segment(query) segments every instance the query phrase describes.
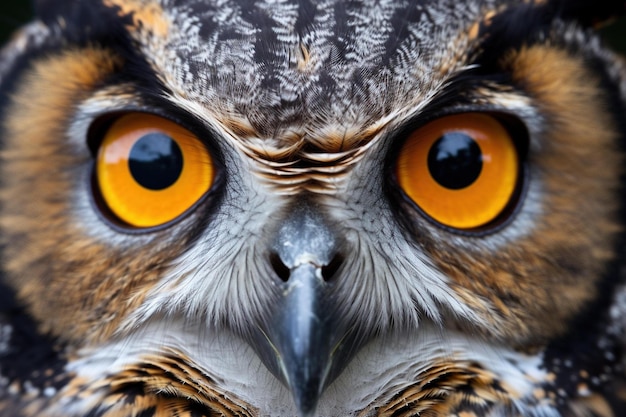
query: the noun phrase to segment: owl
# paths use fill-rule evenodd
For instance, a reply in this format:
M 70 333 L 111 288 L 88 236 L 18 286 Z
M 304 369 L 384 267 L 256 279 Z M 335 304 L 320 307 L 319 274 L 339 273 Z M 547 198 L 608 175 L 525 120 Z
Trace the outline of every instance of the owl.
M 602 44 L 594 29 L 626 10 L 626 2 L 539 0 L 349 0 L 36 0 L 36 19 L 17 32 L 0 54 L 0 417 L 348 416 L 483 417 L 620 417 L 626 415 L 626 230 L 626 63 Z

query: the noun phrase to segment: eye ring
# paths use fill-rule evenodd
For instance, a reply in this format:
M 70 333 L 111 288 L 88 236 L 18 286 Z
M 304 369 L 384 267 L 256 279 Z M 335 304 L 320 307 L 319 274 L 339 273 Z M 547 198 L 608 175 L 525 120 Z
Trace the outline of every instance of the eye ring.
M 515 213 L 525 187 L 525 165 L 523 160 L 526 150 L 526 142 L 522 137 L 527 135 L 521 123 L 487 113 L 472 112 L 449 115 L 434 120 L 410 132 L 400 147 L 395 159 L 394 180 L 405 197 L 429 220 L 441 227 L 461 233 L 482 233 L 496 229 Z
M 166 118 L 152 114 L 139 112 L 128 112 L 120 115 L 104 124 L 95 154 L 94 171 L 92 178 L 92 194 L 100 213 L 115 226 L 130 230 L 150 230 L 167 226 L 193 210 L 213 188 L 216 181 L 216 172 L 213 156 L 205 144 L 189 130 Z

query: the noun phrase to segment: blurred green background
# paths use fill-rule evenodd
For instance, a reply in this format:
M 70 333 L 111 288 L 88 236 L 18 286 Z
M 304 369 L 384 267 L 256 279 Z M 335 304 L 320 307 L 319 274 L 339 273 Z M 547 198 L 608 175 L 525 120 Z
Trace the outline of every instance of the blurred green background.
M 31 14 L 30 0 L 0 0 L 0 43 L 4 43 L 11 33 L 24 22 L 28 21 Z M 609 43 L 615 48 L 626 54 L 626 18 L 621 18 L 601 31 Z

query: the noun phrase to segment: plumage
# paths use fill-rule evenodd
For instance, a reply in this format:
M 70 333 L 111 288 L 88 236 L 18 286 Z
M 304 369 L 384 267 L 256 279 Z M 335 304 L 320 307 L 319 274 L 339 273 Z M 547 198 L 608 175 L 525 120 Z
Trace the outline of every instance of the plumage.
M 0 223 L 2 274 L 0 285 L 0 415 L 13 417 L 282 416 L 618 417 L 626 413 L 624 256 L 626 105 L 626 69 L 623 59 L 605 47 L 594 32 L 596 26 L 626 9 L 624 2 L 477 0 L 473 1 L 119 0 L 38 0 L 35 20 L 19 31 L 0 54 Z

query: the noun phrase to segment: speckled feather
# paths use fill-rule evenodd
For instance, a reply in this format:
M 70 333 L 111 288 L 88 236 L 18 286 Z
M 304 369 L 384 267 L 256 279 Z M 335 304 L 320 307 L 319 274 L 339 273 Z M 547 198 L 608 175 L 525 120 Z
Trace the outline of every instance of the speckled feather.
M 21 30 L 0 55 L 0 217 L 3 275 L 0 285 L 0 415 L 4 417 L 295 416 L 299 412 L 285 383 L 259 354 L 253 332 L 269 328 L 284 287 L 272 253 L 291 218 L 300 215 L 329 230 L 326 243 L 341 254 L 329 280 L 329 315 L 359 341 L 348 363 L 331 375 L 318 402 L 316 416 L 618 417 L 626 413 L 626 382 L 622 352 L 626 342 L 626 292 L 624 280 L 624 175 L 626 66 L 592 34 L 592 24 L 624 9 L 619 2 L 501 1 L 359 1 L 39 0 L 37 20 Z M 459 233 L 430 222 L 399 190 L 390 166 L 408 132 L 440 116 L 470 111 L 497 113 L 518 119 L 529 137 L 523 196 L 507 220 L 486 233 Z M 179 220 L 147 232 L 128 231 L 105 218 L 92 195 L 93 131 L 104 115 L 140 110 L 166 117 L 197 133 L 214 157 L 218 175 L 210 192 Z

